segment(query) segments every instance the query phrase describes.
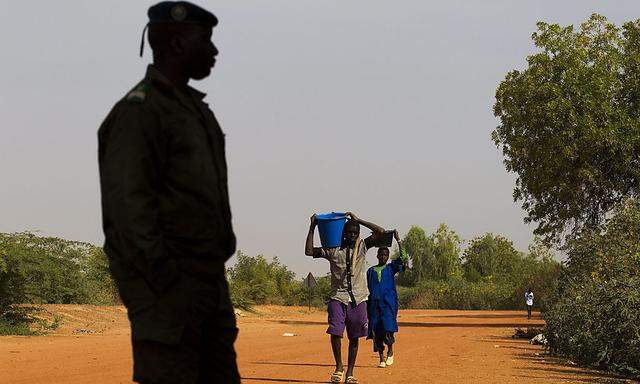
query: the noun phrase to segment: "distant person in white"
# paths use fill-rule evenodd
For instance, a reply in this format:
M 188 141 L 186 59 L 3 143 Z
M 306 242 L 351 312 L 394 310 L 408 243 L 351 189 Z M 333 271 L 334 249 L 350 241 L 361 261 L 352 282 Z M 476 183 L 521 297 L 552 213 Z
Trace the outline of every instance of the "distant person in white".
M 534 295 L 530 288 L 528 288 L 524 296 L 527 309 L 527 318 L 531 320 L 531 313 L 533 304 L 534 296 Z

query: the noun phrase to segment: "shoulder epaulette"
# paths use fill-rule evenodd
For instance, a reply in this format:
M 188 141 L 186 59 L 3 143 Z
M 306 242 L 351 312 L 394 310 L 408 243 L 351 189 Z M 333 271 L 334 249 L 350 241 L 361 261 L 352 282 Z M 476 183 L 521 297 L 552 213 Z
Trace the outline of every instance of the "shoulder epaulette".
M 126 101 L 139 103 L 144 102 L 147 96 L 147 93 L 149 89 L 149 85 L 143 82 L 142 82 L 126 95 Z

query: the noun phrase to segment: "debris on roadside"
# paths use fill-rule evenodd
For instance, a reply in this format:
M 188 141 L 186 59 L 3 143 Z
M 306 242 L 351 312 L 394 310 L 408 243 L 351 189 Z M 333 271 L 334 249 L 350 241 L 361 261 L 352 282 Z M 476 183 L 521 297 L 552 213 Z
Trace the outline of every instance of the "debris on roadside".
M 542 334 L 538 334 L 529 341 L 530 344 L 535 345 L 547 345 L 547 341 L 544 335 Z
M 515 338 L 522 339 L 526 339 L 530 340 L 540 334 L 544 332 L 544 328 L 530 327 L 525 329 L 519 328 L 515 328 L 515 332 L 512 336 L 512 338 L 517 339 Z
M 71 333 L 76 334 L 95 334 L 96 332 L 97 331 L 86 329 L 76 329 Z

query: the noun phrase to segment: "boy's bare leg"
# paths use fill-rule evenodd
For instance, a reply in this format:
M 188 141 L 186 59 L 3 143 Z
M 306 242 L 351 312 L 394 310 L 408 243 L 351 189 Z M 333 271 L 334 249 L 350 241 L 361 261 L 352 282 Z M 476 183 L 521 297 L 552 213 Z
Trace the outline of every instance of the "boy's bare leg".
M 374 338 L 374 342 L 378 350 L 380 362 L 384 362 L 385 361 L 384 352 L 384 342 L 380 337 L 379 335 L 375 335 Z
M 391 344 L 387 346 L 387 356 L 389 357 L 393 356 L 393 344 Z
M 341 358 L 341 337 L 333 335 L 331 335 L 331 344 L 334 357 L 336 365 L 336 371 L 343 371 L 343 366 Z
M 358 351 L 359 341 L 358 337 L 353 339 L 349 339 L 348 367 L 346 373 L 346 377 L 353 376 L 353 370 L 354 370 L 357 353 Z

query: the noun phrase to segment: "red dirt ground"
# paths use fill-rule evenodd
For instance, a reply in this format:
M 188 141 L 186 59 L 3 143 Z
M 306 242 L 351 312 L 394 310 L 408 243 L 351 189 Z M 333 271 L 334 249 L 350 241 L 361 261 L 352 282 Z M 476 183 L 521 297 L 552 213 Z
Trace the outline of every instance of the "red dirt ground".
M 527 341 L 511 339 L 514 328 L 544 324 L 539 318 L 528 321 L 522 312 L 497 311 L 402 310 L 399 315 L 400 331 L 397 335 L 396 364 L 385 369 L 376 368 L 378 355 L 373 353 L 370 341 L 362 341 L 355 373 L 361 383 L 617 383 L 629 382 L 605 374 L 577 367 L 567 361 L 547 357 L 540 347 L 529 345 Z M 76 305 L 47 305 L 46 313 L 62 316 L 62 326 L 49 335 L 24 337 L 0 336 L 0 383 L 23 384 L 103 384 L 130 383 L 132 365 L 128 324 L 125 308 Z M 245 313 L 238 319 L 240 334 L 236 347 L 243 383 L 326 383 L 333 367 L 328 337 L 325 333 L 326 314 L 322 311 L 296 307 L 263 306 L 257 308 L 255 313 Z M 294 337 L 285 337 L 282 333 L 295 333 Z M 346 344 L 342 354 L 346 357 Z

